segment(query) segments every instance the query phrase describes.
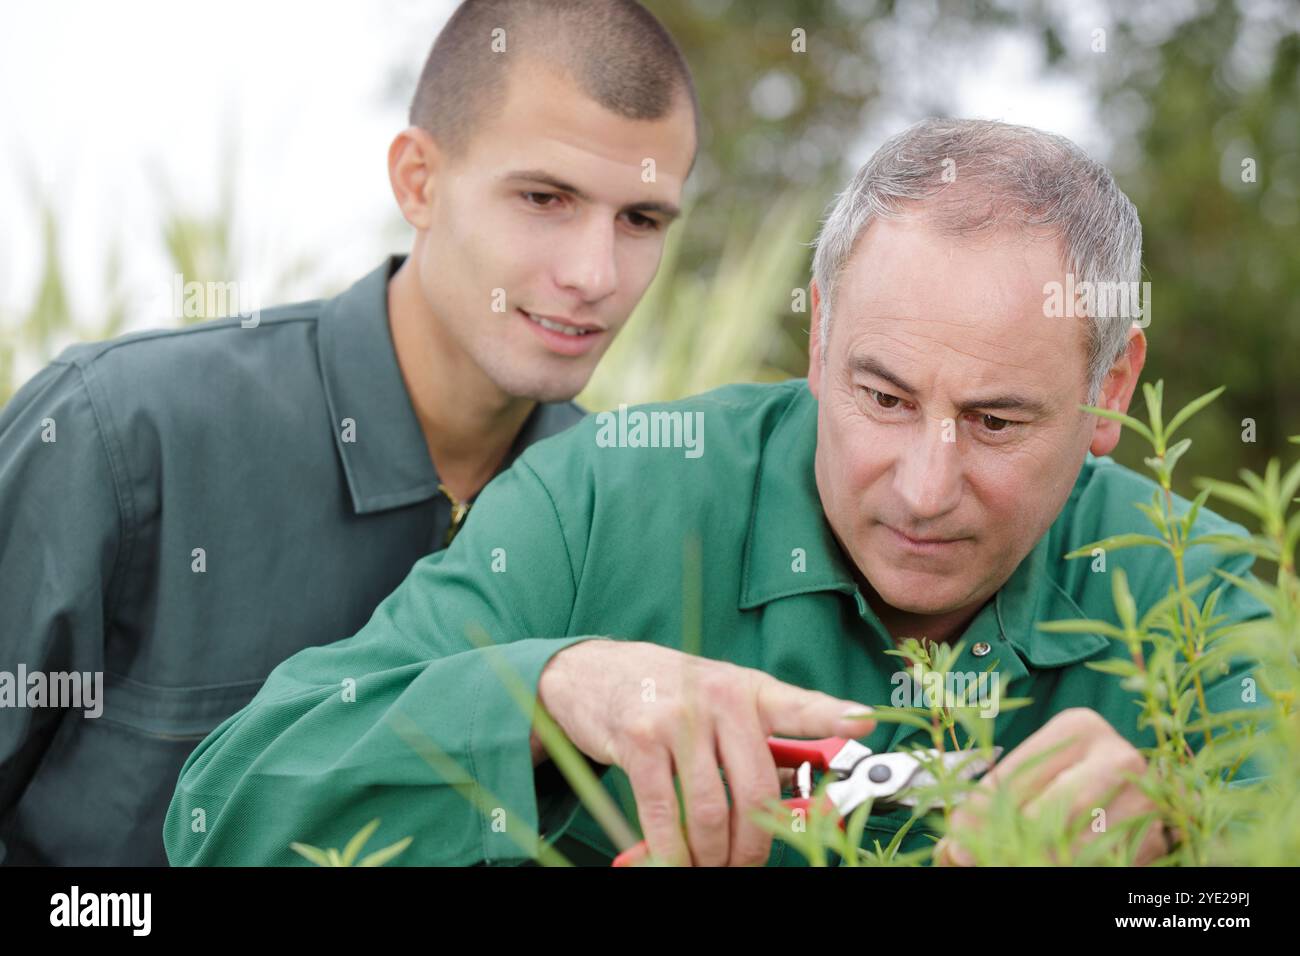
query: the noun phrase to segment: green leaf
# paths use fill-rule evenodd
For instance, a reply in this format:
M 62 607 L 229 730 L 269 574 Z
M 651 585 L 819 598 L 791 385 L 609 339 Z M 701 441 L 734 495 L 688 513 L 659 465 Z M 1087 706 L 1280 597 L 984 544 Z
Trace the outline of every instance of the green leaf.
M 1140 672 L 1135 662 L 1129 659 L 1118 658 L 1101 661 L 1084 663 L 1087 668 L 1098 672 L 1124 677 L 1134 676 Z
M 1191 438 L 1186 438 L 1176 443 L 1168 449 L 1164 457 L 1165 466 L 1171 473 L 1178 461 L 1190 447 L 1192 443 Z
M 1300 489 L 1300 458 L 1292 466 L 1281 481 L 1281 485 L 1278 495 L 1278 499 L 1282 501 L 1292 499 L 1298 489 Z
M 860 846 L 867 819 L 870 814 L 872 803 L 872 799 L 867 799 L 851 813 L 845 829 L 847 841 L 852 847 L 856 848 Z M 857 866 L 858 856 L 855 852 L 844 858 L 851 865 Z
M 1280 490 L 1280 461 L 1276 458 L 1271 458 L 1266 465 L 1264 483 L 1269 494 L 1265 497 L 1272 501 L 1278 501 L 1282 496 Z
M 1125 639 L 1125 632 L 1111 624 L 1101 621 L 1082 619 L 1072 619 L 1046 622 L 1040 622 L 1035 625 L 1038 630 L 1050 633 L 1068 633 L 1099 634 L 1121 640 Z
M 1201 716 L 1195 721 L 1187 725 L 1184 729 L 1187 734 L 1202 734 L 1208 729 L 1215 729 L 1237 725 L 1258 722 L 1263 715 L 1260 708 L 1240 708 L 1232 710 L 1227 710 L 1214 712 L 1207 716 Z
M 319 866 L 331 866 L 331 861 L 325 852 L 313 846 L 297 842 L 290 843 L 290 848 L 311 862 Z
M 1270 539 L 1262 535 L 1243 536 L 1232 534 L 1215 533 L 1198 536 L 1187 542 L 1187 548 L 1208 545 L 1225 554 L 1233 554 L 1248 553 L 1271 560 L 1275 559 L 1276 547 Z
M 1193 678 L 1208 671 L 1219 670 L 1226 664 L 1230 664 L 1234 655 L 1231 648 L 1215 649 L 1206 652 L 1186 666 L 1186 668 L 1181 676 L 1180 685 L 1190 684 Z
M 1134 506 L 1145 514 L 1150 522 L 1166 537 L 1170 536 L 1169 529 L 1163 509 L 1162 492 L 1161 488 L 1156 488 L 1153 492 L 1151 503 L 1133 502 Z
M 1283 546 L 1284 550 L 1287 555 L 1293 555 L 1300 540 L 1300 511 L 1297 511 L 1288 521 L 1283 534 Z
M 1178 411 L 1170 422 L 1165 433 L 1166 438 L 1172 437 L 1178 428 L 1194 415 L 1224 392 L 1226 386 L 1221 386 L 1191 401 Z
M 1136 672 L 1123 678 L 1120 684 L 1123 689 L 1139 694 L 1144 693 L 1151 680 L 1151 675 L 1141 672 Z
M 1165 615 L 1175 613 L 1182 596 L 1176 587 L 1171 587 L 1166 595 L 1149 608 L 1143 617 L 1139 629 L 1145 631 L 1157 620 Z M 1186 584 L 1185 592 L 1189 597 L 1193 596 L 1203 588 L 1207 586 L 1211 580 L 1211 576 L 1206 575 Z
M 376 867 L 384 864 L 404 851 L 412 841 L 414 837 L 408 836 L 389 846 L 366 856 L 358 865 L 362 867 Z
M 1188 538 L 1198 516 L 1210 493 L 1209 489 L 1205 488 L 1196 496 L 1183 519 L 1184 540 Z
M 1198 478 L 1193 482 L 1199 487 L 1209 489 L 1210 493 L 1216 497 L 1235 505 L 1249 512 L 1257 517 L 1262 521 L 1268 521 L 1268 509 L 1248 490 L 1237 485 L 1213 479 Z
M 1136 631 L 1137 619 L 1136 604 L 1128 588 L 1126 575 L 1122 568 L 1116 568 L 1112 575 L 1112 594 L 1116 610 L 1127 632 Z
M 892 858 L 896 855 L 903 838 L 912 825 L 915 821 L 917 817 L 913 816 L 906 821 L 895 833 L 885 851 L 888 857 Z
M 1120 412 L 1088 405 L 1079 405 L 1081 410 L 1118 422 L 1142 435 L 1151 445 L 1155 446 L 1155 438 L 1150 429 L 1143 423 L 1137 419 Z
M 353 836 L 344 849 L 342 855 L 342 866 L 352 866 L 360 852 L 361 848 L 367 843 L 381 822 L 377 817 L 371 821 Z
M 1212 616 L 1218 600 L 1224 589 L 1220 586 L 1212 591 L 1204 604 L 1202 611 L 1204 621 L 1207 627 L 1216 621 Z
M 1165 436 L 1162 430 L 1162 412 L 1161 407 L 1163 396 L 1163 380 L 1159 380 L 1153 385 L 1148 382 L 1143 382 L 1143 391 L 1148 411 L 1148 416 L 1155 439 L 1153 443 L 1158 452 L 1163 448 Z
M 917 727 L 928 730 L 932 727 L 928 712 L 924 713 L 914 709 L 873 706 L 873 717 L 880 721 Z
M 1139 546 L 1153 546 L 1168 549 L 1168 544 L 1163 540 L 1150 535 L 1131 533 L 1126 533 L 1112 536 L 1074 550 L 1064 555 L 1065 559 L 1090 556 L 1095 548 L 1099 548 L 1109 552 Z
M 1282 611 L 1281 603 L 1283 599 L 1276 588 L 1271 588 L 1254 578 L 1244 579 L 1216 567 L 1215 572 L 1259 600 L 1280 615 Z

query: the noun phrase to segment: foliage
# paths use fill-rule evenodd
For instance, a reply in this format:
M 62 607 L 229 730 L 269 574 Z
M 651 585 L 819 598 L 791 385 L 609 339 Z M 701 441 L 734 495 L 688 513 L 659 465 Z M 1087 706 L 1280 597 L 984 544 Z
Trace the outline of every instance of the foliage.
M 380 824 L 380 818 L 372 820 L 352 837 L 342 852 L 334 848 L 322 850 L 313 846 L 297 842 L 290 845 L 293 850 L 314 864 L 321 866 L 349 867 L 355 865 L 361 867 L 370 867 L 381 866 L 397 856 L 407 848 L 412 841 L 411 837 L 406 837 L 380 850 L 375 851 L 357 861 L 360 851 L 369 840 Z
M 1176 431 L 1223 392 L 1217 389 L 1191 402 L 1164 424 L 1162 413 L 1163 382 L 1144 385 L 1148 422 L 1110 410 L 1082 406 L 1089 412 L 1120 421 L 1153 446 L 1146 463 L 1160 485 L 1152 504 L 1137 503 L 1160 534 L 1116 536 L 1088 544 L 1066 556 L 1090 558 L 1096 548 L 1156 547 L 1170 554 L 1175 579 L 1164 598 L 1139 613 L 1122 568 L 1112 570 L 1113 598 L 1120 627 L 1099 619 L 1040 623 L 1042 631 L 1102 633 L 1123 644 L 1130 656 L 1087 665 L 1114 676 L 1139 697 L 1138 728 L 1152 728 L 1157 744 L 1143 750 L 1148 772 L 1137 783 L 1156 808 L 1155 817 L 1177 837 L 1171 852 L 1156 865 L 1290 865 L 1300 858 L 1300 783 L 1294 771 L 1300 758 L 1300 719 L 1296 708 L 1300 677 L 1300 587 L 1295 574 L 1295 553 L 1300 534 L 1300 509 L 1287 516 L 1300 485 L 1300 460 L 1283 473 L 1274 459 L 1262 477 L 1243 469 L 1241 485 L 1210 479 L 1197 481 L 1203 490 L 1185 511 L 1176 513 L 1172 489 L 1173 471 L 1191 439 L 1172 440 Z M 1071 818 L 1064 801 L 1028 816 L 1004 786 L 976 811 L 980 826 L 962 830 L 961 844 L 977 865 L 1132 865 L 1150 817 L 1137 817 L 1112 828 L 1085 835 L 1090 817 Z M 849 864 L 915 864 L 925 858 L 897 856 L 898 839 L 883 849 L 858 847 L 861 823 L 855 816 L 843 833 L 831 821 L 809 826 L 806 833 L 789 835 L 788 813 L 776 811 L 765 824 L 816 864 L 831 850 Z M 1219 580 L 1186 581 L 1184 557 L 1193 546 L 1249 553 L 1278 566 L 1274 584 L 1216 570 Z M 988 728 L 975 710 L 950 714 L 937 707 L 929 713 L 878 708 L 881 717 L 931 727 L 932 747 L 943 750 L 947 731 L 956 750 L 954 727 L 960 723 L 968 736 L 964 745 L 988 754 Z M 1206 704 L 1203 680 L 1242 659 L 1252 662 L 1260 699 L 1255 706 L 1213 713 Z M 1213 534 L 1191 535 L 1199 512 L 1211 495 L 1247 512 L 1262 526 L 1262 533 L 1246 538 Z M 1269 609 L 1269 616 L 1230 624 L 1214 611 L 1228 587 L 1243 588 Z M 910 640 L 898 654 L 928 670 L 949 671 L 959 649 L 929 650 Z M 953 802 L 977 783 L 939 780 L 945 824 Z M 1233 778 L 1248 759 L 1261 771 L 1261 779 L 1241 786 Z M 1212 584 L 1217 585 L 1203 601 L 1196 597 Z

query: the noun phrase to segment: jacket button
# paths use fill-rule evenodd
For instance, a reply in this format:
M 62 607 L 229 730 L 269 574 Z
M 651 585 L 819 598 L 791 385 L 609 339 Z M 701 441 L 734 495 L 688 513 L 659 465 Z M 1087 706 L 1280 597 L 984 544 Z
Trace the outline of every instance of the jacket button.
M 977 642 L 972 648 L 972 652 L 974 656 L 981 657 L 986 655 L 990 652 L 991 648 L 990 644 L 986 642 Z

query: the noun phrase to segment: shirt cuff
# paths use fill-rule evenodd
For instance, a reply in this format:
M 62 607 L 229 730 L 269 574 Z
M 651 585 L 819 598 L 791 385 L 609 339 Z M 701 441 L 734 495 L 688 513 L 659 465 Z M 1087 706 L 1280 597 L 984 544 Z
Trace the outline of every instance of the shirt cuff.
M 580 636 L 554 639 L 536 638 L 521 640 L 482 649 L 497 656 L 495 661 L 486 661 L 472 699 L 467 746 L 475 781 L 502 804 L 499 812 L 479 813 L 484 863 L 515 863 L 536 858 L 540 850 L 538 831 L 550 826 L 548 837 L 554 838 L 554 827 L 565 824 L 576 808 L 577 799 L 566 786 L 560 793 L 543 797 L 540 815 L 530 743 L 533 715 L 520 707 L 498 671 L 516 675 L 520 684 L 535 697 L 542 670 L 556 653 L 593 636 Z

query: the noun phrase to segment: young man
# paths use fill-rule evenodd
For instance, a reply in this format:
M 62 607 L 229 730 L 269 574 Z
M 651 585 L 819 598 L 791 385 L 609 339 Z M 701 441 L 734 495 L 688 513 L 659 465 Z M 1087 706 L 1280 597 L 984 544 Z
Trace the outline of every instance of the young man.
M 397 864 L 515 863 L 538 855 L 538 832 L 572 858 L 608 863 L 615 849 L 564 785 L 500 674 L 511 669 L 582 754 L 604 766 L 611 794 L 630 788 L 651 851 L 662 860 L 708 864 L 785 862 L 749 814 L 780 791 L 766 735 L 860 737 L 877 753 L 928 741 L 928 728 L 849 718 L 866 706 L 892 702 L 902 664 L 888 653 L 903 636 L 963 644 L 953 671 L 996 675 L 1000 693 L 1032 704 L 988 714 L 1005 755 L 990 779 L 1047 754 L 1022 797 L 1030 814 L 1043 798 L 1076 792 L 1075 813 L 1104 806 L 1111 831 L 1142 820 L 1153 806 L 1128 774 L 1142 771 L 1155 732 L 1137 725 L 1136 692 L 1087 663 L 1127 655 L 1125 646 L 1100 634 L 1043 633 L 1039 622 L 1087 617 L 1115 622 L 1112 578 L 1063 555 L 1101 537 L 1148 530 L 1137 508 L 1159 486 L 1106 457 L 1121 437 L 1117 423 L 1080 411 L 1080 402 L 1127 410 L 1145 359 L 1145 336 L 1129 317 L 1049 317 L 1044 292 L 1067 282 L 1133 282 L 1140 276 L 1141 228 L 1136 211 L 1106 170 L 1064 139 L 1026 128 L 974 121 L 926 121 L 885 143 L 842 194 L 817 240 L 809 379 L 727 387 L 691 400 L 595 417 L 527 453 L 485 492 L 474 522 L 446 553 L 422 561 L 354 639 L 300 653 L 277 668 L 258 697 L 201 745 L 185 766 L 164 834 L 172 863 L 292 863 L 291 841 L 337 848 L 377 816 L 376 848 L 413 837 Z M 1166 595 L 1174 572 L 1159 549 L 1129 549 L 1108 555 L 1110 571 L 1123 567 L 1140 610 Z M 1221 567 L 1245 576 L 1253 556 L 1189 550 L 1188 581 Z M 1242 666 L 1206 685 L 1210 711 L 1240 708 Z M 1215 608 L 1229 622 L 1267 613 L 1246 591 L 1228 590 Z M 907 807 L 873 814 L 865 836 L 887 843 L 912 812 Z M 1204 508 L 1193 532 L 1246 532 Z M 1140 863 L 1164 850 L 1166 836 L 1157 825 L 1141 836 Z M 929 845 L 924 823 L 908 831 L 903 851 Z M 690 630 L 700 634 L 696 655 L 677 650 Z M 674 776 L 680 780 L 686 819 L 680 826 Z M 480 813 L 475 789 L 500 811 Z M 428 759 L 440 750 L 460 768 Z
M 431 49 L 410 109 L 410 127 L 396 136 L 387 156 L 393 193 L 416 237 L 409 257 L 394 257 L 337 298 L 268 309 L 256 324 L 233 319 L 71 348 L 29 382 L 0 414 L 0 671 L 11 675 L 9 700 L 0 681 L 0 857 L 11 864 L 165 864 L 161 824 L 182 763 L 198 741 L 252 698 L 274 665 L 304 648 L 356 632 L 419 559 L 449 543 L 475 494 L 529 444 L 572 425 L 582 414 L 572 402 L 651 281 L 694 158 L 698 122 L 692 78 L 678 48 L 659 23 L 633 0 L 469 0 L 456 11 Z M 45 690 L 83 674 L 88 706 L 72 708 Z

